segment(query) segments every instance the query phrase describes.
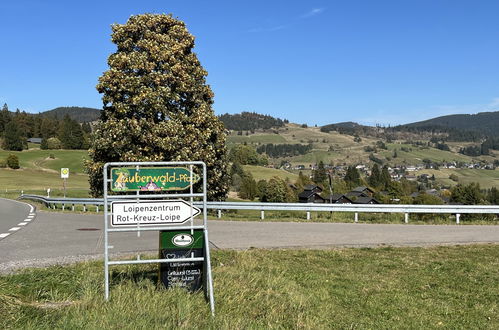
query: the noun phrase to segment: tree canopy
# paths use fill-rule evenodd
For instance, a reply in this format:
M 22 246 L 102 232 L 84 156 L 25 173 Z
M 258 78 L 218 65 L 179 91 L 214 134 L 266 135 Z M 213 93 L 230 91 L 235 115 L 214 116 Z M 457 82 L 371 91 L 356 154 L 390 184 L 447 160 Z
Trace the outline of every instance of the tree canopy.
M 208 171 L 208 190 L 210 199 L 224 199 L 228 189 L 228 181 L 225 140 L 226 136 L 223 125 L 214 114 L 212 107 L 214 94 L 206 81 L 207 73 L 192 50 L 194 46 L 194 38 L 188 31 L 184 23 L 170 15 L 145 14 L 130 17 L 126 24 L 116 24 L 112 26 L 112 41 L 117 47 L 116 52 L 110 55 L 108 60 L 109 68 L 99 79 L 97 90 L 102 93 L 103 107 L 100 124 L 95 129 L 90 155 L 91 161 L 87 162 L 92 195 L 102 194 L 102 168 L 104 163 L 112 161 L 179 161 L 200 160 L 206 163 Z

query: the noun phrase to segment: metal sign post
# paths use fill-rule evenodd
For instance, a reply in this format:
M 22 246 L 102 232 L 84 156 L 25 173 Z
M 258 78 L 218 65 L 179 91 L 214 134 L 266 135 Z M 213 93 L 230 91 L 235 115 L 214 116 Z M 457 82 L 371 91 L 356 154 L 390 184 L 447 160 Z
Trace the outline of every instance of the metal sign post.
M 175 272 L 170 278 L 178 283 L 184 280 L 183 287 L 197 287 L 189 279 L 199 283 L 201 272 L 204 279 L 204 287 L 213 316 L 215 309 L 207 221 L 207 170 L 204 162 L 194 161 L 190 162 L 121 162 L 105 163 L 103 172 L 104 184 L 104 259 L 105 299 L 109 300 L 109 266 L 115 265 L 160 263 L 169 267 L 161 266 L 161 270 L 185 265 L 187 277 Z M 121 260 L 110 260 L 109 251 L 109 233 L 136 232 L 140 238 L 140 231 L 160 231 L 160 248 L 166 248 L 163 258 L 153 259 Z M 203 217 L 203 225 L 194 225 L 194 217 L 201 213 Z M 193 185 L 201 180 L 202 192 L 194 192 Z M 195 199 L 202 199 L 200 208 L 193 206 Z M 189 193 L 181 192 L 189 188 Z M 108 194 L 114 192 L 120 194 Z M 177 250 L 169 250 L 173 247 Z M 197 265 L 202 264 L 201 268 Z
M 64 198 L 66 198 L 66 190 L 67 180 L 69 177 L 69 168 L 61 168 L 61 177 L 63 180 L 63 184 Z

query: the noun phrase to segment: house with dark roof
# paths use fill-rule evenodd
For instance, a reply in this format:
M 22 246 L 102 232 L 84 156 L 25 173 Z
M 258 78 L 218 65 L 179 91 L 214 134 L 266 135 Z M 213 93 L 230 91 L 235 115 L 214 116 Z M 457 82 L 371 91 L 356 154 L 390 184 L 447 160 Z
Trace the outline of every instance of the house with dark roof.
M 350 199 L 353 198 L 366 197 L 370 197 L 370 196 L 362 192 L 354 191 L 350 191 L 345 194 L 345 196 L 349 197 Z
M 327 201 L 319 194 L 322 192 L 322 188 L 316 185 L 307 185 L 304 187 L 304 191 L 297 195 L 300 203 L 324 203 Z
M 329 203 L 335 203 L 348 204 L 352 204 L 353 202 L 352 200 L 343 194 L 332 194 L 326 198 L 326 202 Z
M 370 188 L 366 186 L 359 186 L 355 188 L 351 191 L 354 192 L 362 193 L 366 196 L 370 196 L 372 197 L 374 195 L 375 191 Z
M 353 201 L 354 204 L 380 204 L 380 202 L 375 199 L 376 198 L 370 197 L 360 197 Z

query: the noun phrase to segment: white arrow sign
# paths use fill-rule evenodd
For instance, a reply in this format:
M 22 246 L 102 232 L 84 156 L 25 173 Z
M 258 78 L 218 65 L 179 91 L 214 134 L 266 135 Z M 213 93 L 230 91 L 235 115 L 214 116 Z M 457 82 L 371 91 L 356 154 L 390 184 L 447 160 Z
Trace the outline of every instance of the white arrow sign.
M 135 201 L 120 201 L 111 203 L 112 213 L 112 226 L 147 225 L 178 224 L 183 223 L 189 219 L 198 215 L 201 211 L 200 209 L 187 203 L 183 200 L 171 200 L 153 201 L 152 200 L 139 202 Z

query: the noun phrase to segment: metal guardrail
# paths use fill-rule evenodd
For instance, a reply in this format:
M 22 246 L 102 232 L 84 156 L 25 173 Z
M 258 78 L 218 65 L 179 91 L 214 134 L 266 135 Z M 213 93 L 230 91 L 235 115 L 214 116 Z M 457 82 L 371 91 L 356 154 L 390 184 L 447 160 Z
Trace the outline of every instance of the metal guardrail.
M 243 202 L 207 202 L 207 208 L 213 210 L 218 210 L 218 216 L 220 219 L 222 210 L 253 210 L 261 212 L 261 220 L 265 217 L 264 211 L 303 211 L 307 212 L 307 219 L 310 219 L 310 212 L 351 212 L 355 213 L 354 221 L 358 222 L 358 213 L 405 213 L 405 222 L 408 223 L 410 213 L 441 214 L 456 214 L 456 223 L 459 223 L 460 214 L 499 214 L 499 205 L 422 205 L 400 204 L 328 204 L 306 203 L 277 203 Z M 55 207 L 56 204 L 60 205 L 63 209 L 70 204 L 73 210 L 75 205 L 83 205 L 85 212 L 88 205 L 92 205 L 96 207 L 97 211 L 104 205 L 103 199 L 97 198 L 49 198 L 37 195 L 30 195 L 24 194 L 19 198 L 33 200 L 41 202 L 50 207 Z M 201 202 L 194 202 L 194 205 L 201 205 Z M 120 196 L 115 199 L 121 199 L 124 197 Z

